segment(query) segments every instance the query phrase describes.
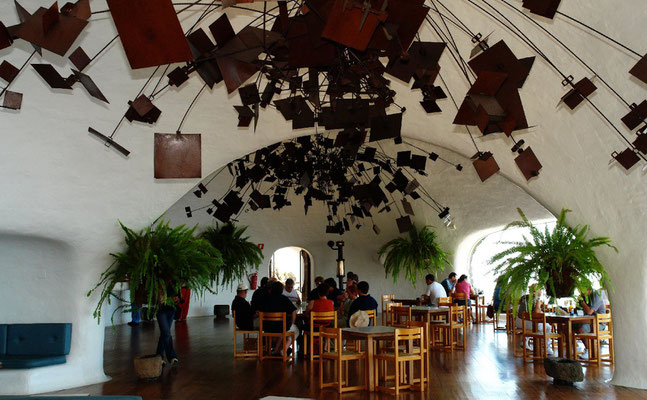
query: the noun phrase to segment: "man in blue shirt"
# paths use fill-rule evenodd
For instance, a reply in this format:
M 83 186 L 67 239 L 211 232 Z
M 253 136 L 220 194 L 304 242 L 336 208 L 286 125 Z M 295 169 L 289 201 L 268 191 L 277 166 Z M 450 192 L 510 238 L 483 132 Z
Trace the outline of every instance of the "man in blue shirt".
M 606 314 L 606 306 L 601 296 L 590 287 L 587 291 L 588 302 L 584 301 L 584 296 L 581 297 L 579 304 L 583 310 L 585 315 Z M 591 333 L 591 325 L 587 323 L 588 324 L 573 324 L 574 331 L 581 333 Z M 587 351 L 579 356 L 580 359 L 587 360 L 588 358 L 588 354 L 587 341 L 582 341 Z M 602 327 L 605 325 L 601 324 L 599 325 Z
M 456 282 L 457 278 L 456 279 L 457 274 L 455 272 L 451 272 L 447 278 L 441 282 L 441 284 L 444 288 L 446 292 L 447 296 L 449 296 Z
M 377 301 L 373 297 L 368 294 L 369 289 L 369 285 L 366 281 L 362 281 L 357 284 L 359 295 L 353 302 L 349 310 L 348 317 L 348 321 L 350 321 L 350 317 L 356 312 L 361 310 L 364 311 L 373 310 L 377 310 L 378 305 Z

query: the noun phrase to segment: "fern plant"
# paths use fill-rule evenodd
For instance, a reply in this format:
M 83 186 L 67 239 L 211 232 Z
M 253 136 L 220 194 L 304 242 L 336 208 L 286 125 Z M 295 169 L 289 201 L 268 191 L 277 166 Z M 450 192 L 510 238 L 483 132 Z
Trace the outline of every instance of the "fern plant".
M 220 252 L 207 241 L 195 236 L 196 227 L 188 228 L 183 225 L 173 228 L 167 223 L 158 219 L 152 225 L 137 232 L 119 223 L 125 234 L 125 252 L 110 253 L 114 260 L 108 269 L 102 273 L 98 284 L 86 294 L 90 297 L 95 291 L 100 290 L 100 296 L 93 314 L 100 322 L 102 307 L 106 301 L 109 305 L 113 297 L 123 302 L 111 315 L 112 322 L 117 311 L 129 312 L 133 310 L 133 304 L 148 304 L 148 317 L 155 315 L 162 305 L 173 305 L 175 301 L 167 296 L 167 289 L 173 288 L 176 293 L 180 293 L 180 286 L 184 283 L 200 296 L 207 292 L 213 293 L 212 287 L 213 281 L 212 277 L 218 274 L 223 261 Z M 118 282 L 129 281 L 130 287 L 130 299 L 121 298 L 114 290 Z
M 217 286 L 232 287 L 239 282 L 246 279 L 248 269 L 252 269 L 257 270 L 264 257 L 260 248 L 255 244 L 249 240 L 249 237 L 243 236 L 248 227 L 238 227 L 232 224 L 226 224 L 221 226 L 216 223 L 216 226 L 207 228 L 200 236 L 207 241 L 221 253 L 223 264 L 218 273 L 214 278 Z
M 385 276 L 391 275 L 395 283 L 401 274 L 415 285 L 420 275 L 430 272 L 440 272 L 447 266 L 451 265 L 446 252 L 442 250 L 436 239 L 436 233 L 432 230 L 430 226 L 425 226 L 419 230 L 414 224 L 408 233 L 408 237 L 399 237 L 392 240 L 383 245 L 378 251 L 379 257 L 384 259 Z
M 566 216 L 572 210 L 562 209 L 555 226 L 551 231 L 547 225 L 543 230 L 533 224 L 525 215 L 521 209 L 517 209 L 522 219 L 511 223 L 504 228 L 528 228 L 529 235 L 518 241 L 505 241 L 499 243 L 511 246 L 509 248 L 494 255 L 488 262 L 496 265 L 492 271 L 502 279 L 500 297 L 505 305 L 510 303 L 516 306 L 533 281 L 537 283 L 537 288 L 545 288 L 546 294 L 554 299 L 572 296 L 576 288 L 584 297 L 594 281 L 598 281 L 607 289 L 612 289 L 607 272 L 596 256 L 595 248 L 605 246 L 617 250 L 608 237 L 587 238 L 589 231 L 588 225 L 571 227 L 566 223 Z M 529 293 L 533 298 L 535 293 Z

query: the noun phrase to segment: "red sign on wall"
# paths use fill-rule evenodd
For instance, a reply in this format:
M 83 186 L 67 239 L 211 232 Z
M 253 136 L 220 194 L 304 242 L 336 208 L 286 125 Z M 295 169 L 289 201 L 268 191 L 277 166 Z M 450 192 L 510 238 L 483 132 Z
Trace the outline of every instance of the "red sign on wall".
M 264 249 L 264 245 L 263 243 L 259 243 L 258 245 L 259 249 L 263 250 Z

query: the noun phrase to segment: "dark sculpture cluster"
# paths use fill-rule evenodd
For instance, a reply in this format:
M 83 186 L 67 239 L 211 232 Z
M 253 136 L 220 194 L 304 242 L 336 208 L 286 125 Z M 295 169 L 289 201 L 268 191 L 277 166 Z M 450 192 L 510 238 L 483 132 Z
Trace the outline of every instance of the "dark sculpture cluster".
M 438 212 L 441 219 L 448 215 L 449 209 L 434 200 L 416 179 L 416 175 L 428 175 L 425 171 L 428 158 L 435 161 L 440 157 L 435 153 L 416 155 L 409 151 L 399 151 L 396 160 L 374 147 L 364 145 L 365 132 L 356 131 L 341 133 L 334 139 L 321 135 L 304 136 L 278 144 L 271 145 L 226 165 L 232 177 L 231 188 L 224 195 L 213 199 L 209 205 L 198 209 L 186 208 L 187 216 L 191 217 L 195 211 L 203 210 L 224 223 L 234 220 L 245 210 L 271 209 L 278 210 L 291 205 L 290 197 L 303 196 L 306 215 L 315 200 L 321 202 L 327 207 L 328 214 L 327 233 L 343 234 L 370 222 L 375 233 L 379 234 L 380 230 L 373 220 L 374 214 L 396 210 L 399 216 L 396 220 L 399 231 L 403 233 L 410 230 L 412 223 L 410 216 L 415 215 L 410 201 L 420 199 Z M 209 190 L 208 186 L 200 184 L 193 193 L 201 199 Z

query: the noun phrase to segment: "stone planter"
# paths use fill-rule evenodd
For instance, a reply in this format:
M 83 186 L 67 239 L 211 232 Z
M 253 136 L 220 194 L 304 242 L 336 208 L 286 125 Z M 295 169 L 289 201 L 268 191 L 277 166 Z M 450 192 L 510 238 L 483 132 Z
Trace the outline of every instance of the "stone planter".
M 567 385 L 571 385 L 575 382 L 581 382 L 584 378 L 582 366 L 578 361 L 556 357 L 549 357 L 544 360 L 544 365 L 547 376 L 553 377 L 555 384 Z
M 138 357 L 134 359 L 134 363 L 135 371 L 139 379 L 146 380 L 158 379 L 162 373 L 162 360 L 161 356 L 157 355 L 150 355 L 146 356 Z

